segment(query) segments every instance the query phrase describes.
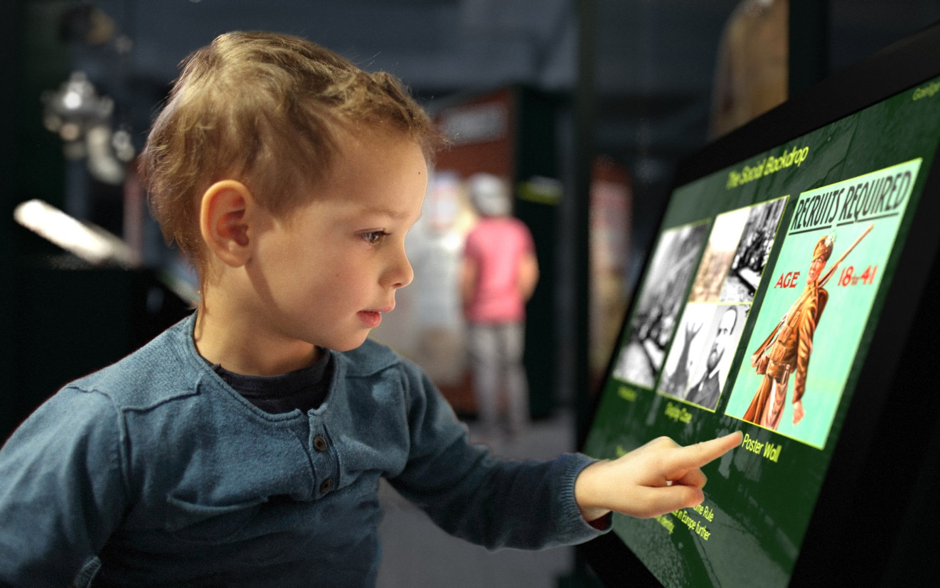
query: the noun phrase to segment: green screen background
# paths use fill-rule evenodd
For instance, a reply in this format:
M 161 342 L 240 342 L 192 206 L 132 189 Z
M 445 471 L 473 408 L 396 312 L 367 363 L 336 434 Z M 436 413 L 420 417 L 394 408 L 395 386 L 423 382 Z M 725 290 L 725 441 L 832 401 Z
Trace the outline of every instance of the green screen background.
M 717 214 L 788 195 L 789 200 L 715 412 L 710 412 L 641 387 L 611 378 L 607 380 L 583 451 L 596 458 L 614 458 L 664 434 L 685 445 L 740 429 L 751 439 L 780 448 L 776 462 L 740 446 L 702 469 L 708 477 L 704 505 L 709 511 L 687 509 L 645 521 L 619 515 L 614 516 L 614 531 L 665 586 L 751 585 L 786 586 L 792 571 L 852 395 L 883 300 L 891 280 L 940 138 L 940 94 L 925 95 L 914 88 L 754 157 L 676 189 L 666 211 L 661 232 L 684 224 L 713 221 Z M 749 364 L 750 353 L 763 341 L 802 288 L 814 244 L 825 232 L 788 236 L 796 203 L 806 193 L 920 158 L 918 175 L 901 217 L 880 221 L 839 268 L 828 285 L 830 300 L 818 325 L 804 399 L 808 419 L 795 429 L 788 411 L 778 433 L 740 420 L 756 388 L 757 378 Z M 805 161 L 732 187 L 728 175 L 805 147 L 810 148 Z M 875 284 L 837 286 L 841 269 L 853 264 L 861 272 L 860 261 L 879 265 Z M 838 257 L 864 227 L 860 224 L 838 228 L 831 263 Z M 799 288 L 772 292 L 782 270 L 802 272 Z M 819 395 L 828 398 L 811 413 L 809 401 L 817 375 Z M 817 351 L 837 348 L 825 362 Z M 621 347 L 631 338 L 631 329 L 625 329 Z M 689 415 L 676 419 L 676 405 Z M 791 375 L 789 396 L 795 384 Z

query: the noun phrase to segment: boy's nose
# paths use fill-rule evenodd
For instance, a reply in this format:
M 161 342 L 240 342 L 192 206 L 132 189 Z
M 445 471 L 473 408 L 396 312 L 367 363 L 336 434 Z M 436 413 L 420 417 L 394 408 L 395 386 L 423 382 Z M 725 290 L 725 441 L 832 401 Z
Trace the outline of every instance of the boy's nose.
M 404 257 L 403 272 L 402 279 L 398 281 L 395 285 L 395 287 L 400 288 L 404 287 L 410 284 L 414 277 L 414 272 L 412 267 L 407 257 Z
M 414 271 L 403 249 L 393 263 L 388 272 L 388 281 L 391 287 L 396 289 L 405 287 L 411 283 L 414 277 Z

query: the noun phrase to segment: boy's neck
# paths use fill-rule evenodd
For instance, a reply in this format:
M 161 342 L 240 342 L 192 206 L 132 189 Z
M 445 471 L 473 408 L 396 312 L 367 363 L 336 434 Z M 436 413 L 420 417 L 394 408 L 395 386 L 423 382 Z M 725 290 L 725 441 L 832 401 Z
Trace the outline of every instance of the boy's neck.
M 267 376 L 287 373 L 312 365 L 320 356 L 321 350 L 314 345 L 296 340 L 276 339 L 253 330 L 250 318 L 251 313 L 226 313 L 224 304 L 208 304 L 204 299 L 199 306 L 193 336 L 195 345 L 200 355 L 212 364 L 219 364 L 227 370 L 238 374 Z

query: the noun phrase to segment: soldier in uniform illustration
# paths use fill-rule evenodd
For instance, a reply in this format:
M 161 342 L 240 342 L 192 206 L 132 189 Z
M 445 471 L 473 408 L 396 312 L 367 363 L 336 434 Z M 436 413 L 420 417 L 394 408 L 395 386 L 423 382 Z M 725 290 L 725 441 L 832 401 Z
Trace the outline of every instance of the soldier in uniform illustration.
M 802 399 L 805 390 L 808 366 L 813 350 L 813 336 L 829 297 L 828 292 L 822 287 L 833 272 L 827 273 L 823 280 L 819 279 L 832 252 L 834 238 L 830 235 L 822 238 L 816 243 L 804 290 L 777 326 L 752 355 L 751 364 L 763 378 L 754 397 L 743 418 L 747 421 L 776 430 L 780 423 L 785 404 L 789 380 L 792 373 L 795 381 L 793 389 L 793 421 L 796 425 L 805 415 Z

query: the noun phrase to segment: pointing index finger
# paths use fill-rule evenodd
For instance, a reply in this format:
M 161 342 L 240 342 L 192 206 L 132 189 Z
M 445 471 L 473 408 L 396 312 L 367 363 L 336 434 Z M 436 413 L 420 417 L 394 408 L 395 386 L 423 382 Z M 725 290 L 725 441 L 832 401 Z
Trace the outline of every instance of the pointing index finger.
M 740 445 L 743 437 L 741 431 L 736 431 L 727 435 L 681 448 L 676 452 L 676 466 L 683 468 L 691 468 L 700 467 L 720 457 L 732 449 Z

